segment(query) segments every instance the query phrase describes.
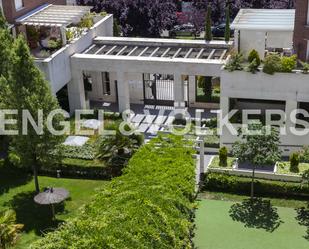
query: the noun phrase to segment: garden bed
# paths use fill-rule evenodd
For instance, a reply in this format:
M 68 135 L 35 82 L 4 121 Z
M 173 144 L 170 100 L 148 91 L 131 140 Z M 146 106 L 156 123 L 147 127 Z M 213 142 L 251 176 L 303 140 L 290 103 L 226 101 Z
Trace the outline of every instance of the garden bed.
M 283 162 L 278 162 L 277 165 L 277 172 L 275 172 L 279 174 L 294 175 L 301 175 L 305 170 L 309 170 L 309 163 L 300 163 L 298 167 L 299 168 L 299 172 L 291 172 L 290 169 L 290 162 L 285 161 Z
M 209 166 L 209 168 L 217 168 L 232 169 L 235 163 L 236 159 L 237 158 L 232 157 L 228 157 L 227 160 L 227 166 L 225 167 L 219 165 L 219 158 L 218 156 L 214 156 Z

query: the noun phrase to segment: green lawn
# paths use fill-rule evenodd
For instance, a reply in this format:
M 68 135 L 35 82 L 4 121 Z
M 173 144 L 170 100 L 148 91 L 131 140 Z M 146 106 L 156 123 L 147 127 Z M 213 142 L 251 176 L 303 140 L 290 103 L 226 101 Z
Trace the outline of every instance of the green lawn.
M 23 232 L 15 249 L 22 249 L 26 248 L 44 232 L 50 231 L 56 227 L 59 222 L 65 221 L 67 218 L 75 216 L 77 212 L 79 212 L 81 206 L 89 202 L 95 193 L 97 188 L 104 187 L 105 181 L 70 179 L 61 179 L 46 177 L 39 177 L 40 187 L 42 188 L 51 186 L 54 187 L 63 187 L 70 191 L 70 199 L 65 202 L 64 205 L 59 205 L 56 207 L 57 213 L 56 217 L 57 221 L 52 223 L 51 216 L 51 210 L 49 206 L 40 206 L 34 203 L 33 199 L 34 193 L 34 184 L 32 178 L 25 175 L 21 175 L 3 172 L 0 172 L 0 210 L 8 208 L 12 208 L 16 211 L 18 223 L 24 224 Z
M 232 157 L 228 157 L 227 162 L 227 167 L 221 167 L 219 164 L 220 160 L 219 162 L 219 156 L 215 156 L 212 161 L 210 165 L 208 166 L 211 168 L 221 168 L 232 169 L 234 165 L 234 163 L 236 159 L 237 158 Z
M 290 162 L 279 162 L 278 165 L 277 173 L 282 174 L 288 174 L 297 175 L 301 175 L 304 171 L 309 169 L 309 163 L 300 163 L 299 166 L 299 173 L 294 173 L 290 172 Z
M 299 225 L 296 219 L 297 214 L 295 208 L 274 207 L 268 212 L 264 211 L 262 216 L 254 214 L 248 215 L 248 209 L 243 206 L 233 206 L 237 202 L 207 199 L 201 199 L 198 203 L 198 209 L 196 213 L 196 226 L 194 242 L 198 249 L 261 249 L 290 249 L 294 248 L 301 249 L 309 248 L 309 238 L 306 239 L 305 236 L 309 236 L 306 226 Z M 232 217 L 236 217 L 242 221 L 233 221 Z M 273 231 L 269 230 L 269 227 L 273 227 Z M 256 209 L 261 211 L 261 208 Z

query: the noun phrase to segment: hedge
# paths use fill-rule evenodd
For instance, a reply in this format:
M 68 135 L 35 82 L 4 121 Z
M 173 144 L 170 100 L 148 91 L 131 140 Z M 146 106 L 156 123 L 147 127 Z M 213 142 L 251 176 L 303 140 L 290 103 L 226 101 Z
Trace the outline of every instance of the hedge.
M 82 212 L 75 218 L 71 219 L 57 230 L 48 234 L 42 239 L 34 243 L 30 248 L 34 249 L 54 249 L 77 248 L 81 249 L 124 248 L 130 249 L 149 248 L 163 249 L 186 248 L 193 248 L 191 237 L 193 229 L 193 212 L 195 192 L 195 163 L 192 146 L 186 147 L 180 137 L 157 137 L 140 149 L 131 159 L 122 176 L 115 178 L 103 189 L 99 191 L 92 202 L 84 207 Z
M 251 178 L 247 177 L 233 176 L 225 174 L 217 173 L 209 173 L 205 175 L 203 186 L 203 190 L 215 191 L 249 195 L 251 188 Z M 255 188 L 254 186 L 255 195 L 259 196 L 280 197 L 290 197 L 294 198 L 301 197 L 309 197 L 309 188 L 307 184 L 294 183 L 277 181 L 265 180 L 256 179 L 255 182 Z
M 86 160 L 66 158 L 62 162 L 62 164 L 55 167 L 41 167 L 39 170 L 39 174 L 42 175 L 56 177 L 57 175 L 57 171 L 60 170 L 60 177 L 80 178 L 87 179 L 95 179 L 108 180 L 121 175 L 124 164 L 122 167 L 113 165 L 105 165 L 104 162 L 96 162 L 93 160 Z

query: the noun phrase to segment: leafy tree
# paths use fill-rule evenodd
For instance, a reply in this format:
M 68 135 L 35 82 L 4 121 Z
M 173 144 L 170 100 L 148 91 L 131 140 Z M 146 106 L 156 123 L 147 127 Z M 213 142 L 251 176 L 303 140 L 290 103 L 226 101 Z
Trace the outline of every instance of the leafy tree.
M 240 141 L 238 141 L 233 145 L 232 152 L 235 157 L 237 157 L 240 163 L 251 163 L 253 168 L 252 173 L 251 194 L 251 198 L 254 198 L 254 185 L 256 165 L 262 166 L 267 165 L 272 165 L 276 162 L 280 160 L 281 156 L 281 152 L 279 149 L 280 141 L 278 129 L 266 127 L 259 124 L 252 124 L 248 126 L 248 132 L 245 133 L 241 132 L 239 133 Z
M 20 224 L 15 224 L 16 222 L 16 213 L 12 210 L 7 210 L 5 211 L 0 212 L 0 247 L 1 249 L 5 249 L 15 245 L 18 239 L 19 232 L 20 232 L 24 225 Z
M 0 77 L 2 76 L 7 77 L 8 75 L 9 69 L 11 65 L 11 52 L 13 41 L 13 40 L 10 34 L 4 17 L 2 13 L 0 8 Z
M 119 22 L 122 31 L 124 36 L 129 36 L 156 37 L 160 37 L 161 32 L 165 29 L 169 29 L 175 24 L 177 16 L 176 15 L 176 3 L 172 0 L 158 0 L 154 1 L 144 0 L 121 0 L 117 1 L 113 0 L 84 0 L 83 3 L 79 0 L 79 4 L 86 4 L 94 7 L 94 10 L 97 12 L 105 11 L 109 13 L 112 13 Z
M 230 35 L 231 31 L 230 28 L 230 9 L 229 5 L 227 5 L 225 13 L 226 20 L 225 25 L 226 23 L 225 28 L 225 41 L 228 42 L 230 41 Z
M 210 76 L 200 76 L 198 79 L 198 84 L 199 88 L 202 88 L 205 96 L 206 96 L 207 100 L 211 100 L 212 96 L 212 77 Z
M 8 28 L 7 23 L 5 19 L 1 8 L 0 10 L 0 29 L 7 29 Z
M 48 83 L 44 80 L 44 76 L 35 65 L 26 42 L 23 37 L 18 37 L 14 45 L 11 72 L 7 80 L 1 80 L 2 95 L 1 97 L 4 102 L 7 109 L 13 109 L 18 111 L 16 128 L 20 133 L 12 137 L 11 150 L 20 158 L 21 164 L 26 167 L 32 167 L 35 183 L 35 189 L 39 193 L 38 168 L 41 164 L 52 164 L 55 160 L 49 156 L 49 152 L 62 142 L 63 137 L 51 134 L 47 127 L 47 117 L 52 110 L 60 109 L 57 100 L 52 94 Z M 31 125 L 28 125 L 27 134 L 23 134 L 22 110 L 27 110 L 38 123 L 38 115 L 41 109 L 43 116 L 42 129 L 38 134 Z M 53 126 L 56 130 L 60 128 L 60 122 L 64 118 L 60 115 L 55 115 L 53 122 Z
M 205 30 L 205 40 L 207 41 L 211 41 L 212 39 L 212 32 L 211 28 L 212 24 L 211 15 L 211 6 L 209 5 L 208 4 L 206 17 Z
M 114 19 L 113 28 L 113 33 L 114 37 L 119 37 L 120 35 L 120 27 L 118 23 L 117 19 Z

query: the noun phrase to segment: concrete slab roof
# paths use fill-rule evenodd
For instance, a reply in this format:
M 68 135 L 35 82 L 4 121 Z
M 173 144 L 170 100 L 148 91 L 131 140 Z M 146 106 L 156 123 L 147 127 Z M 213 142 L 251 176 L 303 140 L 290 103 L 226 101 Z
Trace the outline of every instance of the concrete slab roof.
M 213 41 L 209 42 L 198 40 L 191 41 L 189 40 L 163 39 L 135 38 L 97 37 L 94 41 L 93 45 L 91 46 L 82 53 L 85 55 L 110 56 L 121 59 L 124 57 L 138 57 L 138 59 L 157 58 L 173 60 L 173 59 L 196 60 L 226 60 L 228 53 L 232 46 L 232 42 L 227 43 L 223 41 Z
M 241 9 L 235 19 L 231 26 L 232 29 L 241 30 L 253 30 L 274 31 L 294 31 L 295 15 L 295 9 Z

